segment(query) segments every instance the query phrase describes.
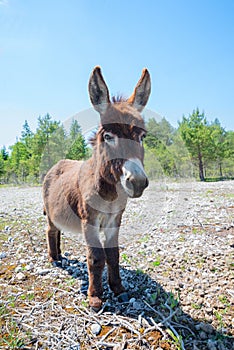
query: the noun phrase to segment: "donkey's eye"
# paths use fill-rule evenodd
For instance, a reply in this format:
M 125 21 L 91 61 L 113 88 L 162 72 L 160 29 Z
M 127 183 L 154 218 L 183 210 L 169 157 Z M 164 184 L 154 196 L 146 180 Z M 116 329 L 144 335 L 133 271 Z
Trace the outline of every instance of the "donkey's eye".
M 105 132 L 103 137 L 105 142 L 106 142 L 113 145 L 115 144 L 115 141 L 117 136 L 111 133 L 107 132 Z
M 104 137 L 105 140 L 108 141 L 112 140 L 115 138 L 113 136 L 109 134 L 105 134 Z

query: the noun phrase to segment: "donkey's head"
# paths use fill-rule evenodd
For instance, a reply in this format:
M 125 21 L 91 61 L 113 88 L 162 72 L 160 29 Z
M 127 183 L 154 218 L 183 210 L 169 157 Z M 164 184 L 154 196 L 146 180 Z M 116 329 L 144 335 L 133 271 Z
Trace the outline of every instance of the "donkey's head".
M 151 86 L 149 72 L 144 68 L 142 75 L 132 95 L 129 99 L 115 98 L 111 103 L 107 86 L 102 76 L 100 67 L 96 67 L 92 73 L 89 82 L 89 91 L 91 102 L 100 115 L 101 124 L 95 138 L 94 146 L 95 148 L 95 156 L 101 178 L 111 184 L 115 184 L 120 181 L 125 191 L 129 197 L 137 197 L 141 196 L 144 190 L 148 185 L 148 180 L 143 167 L 143 161 L 144 155 L 143 142 L 146 132 L 144 121 L 140 114 L 147 102 L 150 94 Z

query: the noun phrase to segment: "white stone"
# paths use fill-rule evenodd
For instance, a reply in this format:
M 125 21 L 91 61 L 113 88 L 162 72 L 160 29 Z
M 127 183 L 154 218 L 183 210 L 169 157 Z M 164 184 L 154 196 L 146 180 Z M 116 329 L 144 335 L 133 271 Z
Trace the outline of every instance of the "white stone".
M 22 258 L 20 260 L 20 264 L 26 264 L 26 259 Z
M 7 257 L 7 254 L 4 252 L 0 252 L 0 259 L 3 259 Z
M 129 303 L 133 303 L 137 300 L 135 298 L 131 298 L 129 301 Z
M 29 264 L 25 266 L 25 269 L 28 271 L 32 270 L 34 267 L 34 265 L 31 261 Z
M 15 269 L 16 274 L 17 273 L 21 271 L 22 267 L 21 266 L 17 266 Z
M 25 275 L 21 272 L 18 272 L 16 276 L 16 277 L 18 280 L 22 280 L 25 279 Z
M 94 323 L 96 324 L 92 324 L 91 327 L 91 331 L 94 335 L 98 335 L 101 331 L 102 328 L 100 324 Z
M 39 275 L 45 275 L 51 272 L 51 269 L 39 269 L 36 273 Z

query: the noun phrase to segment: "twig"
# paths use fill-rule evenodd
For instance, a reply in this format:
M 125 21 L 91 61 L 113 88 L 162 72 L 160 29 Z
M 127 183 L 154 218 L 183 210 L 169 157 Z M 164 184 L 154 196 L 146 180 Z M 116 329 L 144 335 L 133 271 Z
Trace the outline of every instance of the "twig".
M 170 314 L 169 318 L 164 318 L 161 312 L 159 312 L 152 307 L 144 300 L 144 301 L 148 307 L 152 310 L 162 318 L 162 322 L 161 320 L 160 324 L 164 324 L 165 322 L 165 324 L 173 333 L 176 337 L 180 343 L 181 349 L 184 350 L 185 350 L 184 346 L 183 341 L 180 337 L 178 333 L 175 329 L 170 323 L 169 320 L 171 319 L 171 315 Z M 167 307 L 169 307 L 168 304 Z
M 104 341 L 107 337 L 117 329 L 117 327 L 114 327 L 108 331 L 100 340 L 98 343 L 99 345 L 99 343 Z
M 160 331 L 163 336 L 163 340 L 167 338 L 165 337 L 167 337 L 165 332 L 164 331 L 159 325 L 159 324 L 156 323 L 152 317 L 150 319 L 154 326 L 152 327 L 155 328 Z

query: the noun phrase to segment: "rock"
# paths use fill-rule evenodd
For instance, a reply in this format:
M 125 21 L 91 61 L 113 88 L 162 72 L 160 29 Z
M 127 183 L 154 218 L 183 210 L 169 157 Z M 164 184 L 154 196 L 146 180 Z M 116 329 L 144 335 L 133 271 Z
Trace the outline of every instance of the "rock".
M 137 300 L 135 298 L 131 298 L 129 301 L 129 303 L 133 303 Z
M 143 306 L 142 303 L 143 302 L 137 301 L 133 302 L 133 305 L 132 305 L 134 309 L 139 310 L 141 310 Z
M 216 343 L 217 342 L 209 339 L 207 343 L 207 346 L 209 350 L 217 350 Z
M 25 266 L 25 269 L 28 271 L 32 270 L 34 267 L 34 265 L 31 261 L 29 264 Z
M 90 328 L 92 333 L 93 334 L 97 336 L 101 331 L 102 328 L 100 324 L 96 323 L 94 324 L 92 324 Z
M 81 285 L 80 289 L 81 293 L 86 295 L 88 290 L 88 285 L 89 287 L 88 283 L 89 282 L 85 280 L 81 280 Z
M 62 258 L 61 264 L 62 262 L 62 268 L 64 268 L 68 266 L 69 264 L 68 260 L 66 258 Z
M 203 331 L 200 332 L 200 337 L 202 340 L 206 340 L 208 338 L 207 334 Z
M 51 272 L 51 269 L 41 269 L 37 270 L 36 274 L 41 275 L 42 276 L 47 274 Z
M 128 293 L 126 292 L 121 293 L 119 296 L 118 294 L 118 298 L 119 302 L 123 302 L 122 303 L 130 301 L 129 300 Z
M 78 345 L 73 345 L 69 347 L 69 350 L 80 350 L 80 344 L 76 344 Z
M 16 275 L 16 279 L 20 280 L 24 280 L 26 277 L 22 272 L 18 272 Z
M 53 267 L 57 267 L 61 268 L 62 266 L 62 262 L 60 261 L 53 261 L 52 264 Z
M 21 271 L 22 269 L 22 267 L 21 266 L 17 266 L 15 269 L 16 274 L 17 273 Z
M 6 252 L 0 252 L 0 259 L 3 259 L 7 257 L 7 256 Z

